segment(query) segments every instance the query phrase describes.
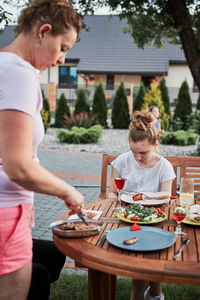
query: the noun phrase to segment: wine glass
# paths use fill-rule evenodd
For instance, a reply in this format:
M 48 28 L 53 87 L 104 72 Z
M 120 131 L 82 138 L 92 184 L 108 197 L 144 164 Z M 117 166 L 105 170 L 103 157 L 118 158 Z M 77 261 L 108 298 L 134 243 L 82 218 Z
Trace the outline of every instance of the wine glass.
M 124 186 L 125 182 L 125 178 L 121 175 L 119 173 L 117 169 L 115 167 L 114 170 L 114 180 L 115 186 L 117 190 L 118 194 L 118 200 L 121 208 L 121 192 Z
M 177 223 L 177 225 L 176 229 L 174 233 L 177 236 L 175 237 L 180 237 L 188 235 L 186 233 L 182 231 L 181 226 L 181 222 L 185 219 L 186 215 L 186 211 L 185 208 L 181 207 L 179 204 L 175 206 L 173 213 L 173 217 Z

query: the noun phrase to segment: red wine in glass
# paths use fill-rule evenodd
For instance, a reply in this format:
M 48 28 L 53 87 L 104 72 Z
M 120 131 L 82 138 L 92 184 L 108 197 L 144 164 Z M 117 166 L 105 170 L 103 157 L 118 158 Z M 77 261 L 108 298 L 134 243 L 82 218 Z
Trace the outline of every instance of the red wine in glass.
M 178 222 L 182 222 L 180 221 L 184 220 L 185 216 L 186 218 L 186 213 L 180 212 L 174 212 L 173 214 L 173 218 Z
M 114 178 L 116 188 L 118 191 L 119 193 L 123 188 L 125 183 L 125 179 L 124 178 L 120 178 L 116 177 L 117 178 Z
M 185 236 L 187 234 L 183 232 L 181 228 L 181 222 L 185 219 L 186 215 L 186 211 L 181 207 L 175 207 L 173 213 L 173 217 L 177 223 L 177 225 L 176 229 L 174 233 L 176 236 L 177 237 Z

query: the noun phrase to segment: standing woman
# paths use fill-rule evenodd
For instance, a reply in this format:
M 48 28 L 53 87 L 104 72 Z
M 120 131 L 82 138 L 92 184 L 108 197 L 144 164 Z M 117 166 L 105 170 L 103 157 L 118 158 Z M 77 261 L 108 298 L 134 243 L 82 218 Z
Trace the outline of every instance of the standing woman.
M 34 0 L 30 6 L 23 10 L 20 18 L 17 37 L 12 43 L 0 51 L 0 180 L 0 300 L 23 300 L 27 298 L 31 276 L 32 245 L 31 228 L 33 221 L 33 200 L 34 192 L 57 196 L 63 200 L 71 213 L 82 212 L 83 196 L 71 186 L 42 167 L 37 161 L 37 148 L 43 137 L 44 133 L 43 125 L 40 113 L 42 106 L 42 96 L 35 69 L 44 70 L 64 63 L 66 54 L 76 41 L 81 28 L 81 21 L 69 3 L 64 0 Z
M 130 193 L 134 191 L 141 192 L 167 192 L 171 195 L 172 180 L 176 177 L 172 166 L 170 162 L 159 154 L 157 150 L 159 135 L 158 129 L 155 127 L 153 113 L 142 111 L 137 111 L 133 114 L 133 118 L 129 130 L 129 135 L 130 151 L 129 151 L 118 156 L 112 163 L 113 167 L 116 168 L 119 174 L 126 179 L 124 187 L 122 191 L 128 192 Z M 148 282 L 137 280 L 132 280 L 132 287 L 131 300 L 138 300 L 142 299 L 147 300 L 164 300 L 164 295 L 162 292 L 162 287 L 160 282 Z M 108 196 L 112 198 L 115 197 L 117 192 L 114 183 L 114 177 L 111 181 L 110 189 Z

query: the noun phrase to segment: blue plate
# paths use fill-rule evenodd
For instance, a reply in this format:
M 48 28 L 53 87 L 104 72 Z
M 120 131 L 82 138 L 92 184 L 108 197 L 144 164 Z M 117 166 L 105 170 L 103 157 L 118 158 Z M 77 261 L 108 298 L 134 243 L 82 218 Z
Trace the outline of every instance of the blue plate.
M 132 231 L 131 232 L 130 227 L 125 227 L 119 228 L 115 230 L 110 231 L 107 235 L 106 238 L 110 244 L 123 249 L 135 251 L 154 251 L 164 249 L 169 247 L 175 243 L 176 239 L 175 235 L 165 230 L 148 226 L 141 226 L 143 230 L 136 231 Z M 129 245 L 124 244 L 124 241 L 132 238 L 137 236 L 138 240 L 135 244 Z

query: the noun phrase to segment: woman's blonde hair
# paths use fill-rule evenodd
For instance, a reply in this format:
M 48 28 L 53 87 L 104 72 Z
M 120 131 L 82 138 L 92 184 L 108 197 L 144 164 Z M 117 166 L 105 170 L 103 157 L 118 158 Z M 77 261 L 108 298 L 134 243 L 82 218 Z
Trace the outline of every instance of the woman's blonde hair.
M 151 112 L 156 108 L 159 110 L 158 106 L 154 106 L 156 105 L 152 106 L 149 108 L 149 112 Z
M 82 23 L 80 18 L 72 7 L 70 3 L 65 0 L 33 0 L 29 6 L 23 10 L 19 19 L 17 30 L 18 34 L 24 32 L 22 33 L 27 33 L 31 32 L 34 26 L 37 25 L 38 27 L 44 24 L 50 24 L 52 27 L 52 35 L 56 36 L 57 35 L 61 34 L 67 30 L 72 26 L 76 29 L 78 35 L 82 27 Z
M 154 123 L 155 119 L 151 112 L 141 111 L 135 111 L 133 115 L 132 122 L 130 123 L 129 130 L 129 140 L 135 142 L 142 141 L 146 139 L 147 139 L 150 144 L 155 145 L 155 144 L 159 139 L 159 132 L 155 126 Z

